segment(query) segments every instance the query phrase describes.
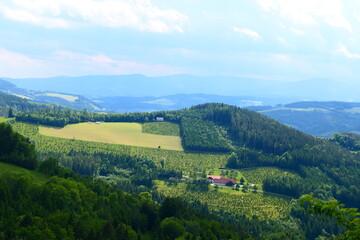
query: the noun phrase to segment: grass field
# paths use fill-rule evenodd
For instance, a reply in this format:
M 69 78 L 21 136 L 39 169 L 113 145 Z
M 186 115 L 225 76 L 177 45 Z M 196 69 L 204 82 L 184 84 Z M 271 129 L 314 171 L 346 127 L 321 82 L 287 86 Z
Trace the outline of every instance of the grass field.
M 49 178 L 47 176 L 41 173 L 29 170 L 13 165 L 0 162 L 0 175 L 6 172 L 17 173 L 25 175 L 30 177 L 36 180 L 41 181 L 45 181 Z
M 79 124 L 68 125 L 63 128 L 56 128 L 40 126 L 39 130 L 40 134 L 48 136 L 72 139 L 90 141 L 108 143 L 155 148 L 159 146 L 163 149 L 183 151 L 181 144 L 181 138 L 177 136 L 166 136 L 142 133 L 142 125 L 137 123 L 105 123 L 97 124 L 81 123 Z

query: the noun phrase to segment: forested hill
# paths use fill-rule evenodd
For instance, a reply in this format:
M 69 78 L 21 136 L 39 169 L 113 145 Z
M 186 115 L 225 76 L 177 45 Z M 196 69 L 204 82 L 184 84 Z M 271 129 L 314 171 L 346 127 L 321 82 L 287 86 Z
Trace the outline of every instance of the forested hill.
M 68 124 L 90 121 L 121 122 L 145 122 L 154 121 L 156 117 L 164 117 L 166 121 L 180 123 L 181 135 L 185 149 L 190 150 L 229 152 L 238 147 L 245 147 L 258 150 L 270 154 L 283 154 L 285 151 L 303 148 L 306 144 L 314 145 L 320 141 L 313 137 L 279 123 L 266 117 L 256 112 L 229 105 L 212 103 L 199 105 L 187 109 L 176 111 L 164 111 L 148 113 L 104 114 L 95 113 L 84 110 L 82 111 L 52 107 L 24 111 L 17 114 L 16 119 L 20 121 L 35 123 L 59 127 L 63 127 Z
M 353 207 L 360 207 L 360 164 L 360 154 L 352 152 L 342 146 L 347 147 L 351 145 L 356 146 L 356 141 L 348 138 L 338 138 L 331 141 L 313 137 L 252 111 L 232 106 L 220 104 L 206 104 L 195 106 L 181 112 L 182 116 L 195 119 L 214 124 L 215 128 L 224 130 L 223 136 L 229 135 L 234 153 L 230 155 L 227 166 L 231 168 L 238 168 L 262 166 L 274 166 L 294 171 L 304 177 L 300 180 L 286 177 L 266 179 L 263 183 L 265 190 L 286 194 L 298 197 L 302 194 L 313 192 L 317 193 L 319 198 L 336 198 Z M 192 128 L 190 136 L 197 139 L 196 129 Z
M 317 191 L 323 196 L 334 197 L 351 206 L 360 207 L 360 155 L 352 152 L 345 148 L 335 141 L 317 138 L 301 132 L 255 112 L 237 107 L 223 104 L 212 103 L 199 105 L 186 109 L 175 111 L 144 113 L 114 114 L 101 114 L 84 111 L 56 108 L 49 108 L 37 110 L 31 110 L 20 113 L 16 116 L 16 120 L 58 126 L 62 127 L 69 123 L 77 123 L 83 121 L 128 122 L 147 122 L 154 121 L 156 117 L 164 117 L 165 121 L 179 123 L 183 148 L 187 151 L 214 152 L 229 153 L 227 167 L 236 169 L 248 167 L 273 166 L 282 168 L 297 172 L 302 176 L 302 181 L 288 177 L 276 178 L 264 180 L 264 189 L 274 192 L 283 193 L 296 197 L 302 194 Z

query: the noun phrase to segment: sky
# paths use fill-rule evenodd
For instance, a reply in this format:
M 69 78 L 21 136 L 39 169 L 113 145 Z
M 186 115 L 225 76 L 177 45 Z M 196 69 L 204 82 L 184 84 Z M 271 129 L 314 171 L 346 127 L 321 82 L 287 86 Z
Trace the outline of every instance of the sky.
M 293 81 L 311 79 L 329 79 L 351 83 L 358 82 L 360 57 L 360 0 L 230 0 L 224 1 L 214 0 L 52 0 L 0 0 L 0 77 L 19 78 L 64 76 L 143 74 L 149 76 L 159 76 L 179 74 L 187 74 L 205 76 L 221 75 L 285 81 Z

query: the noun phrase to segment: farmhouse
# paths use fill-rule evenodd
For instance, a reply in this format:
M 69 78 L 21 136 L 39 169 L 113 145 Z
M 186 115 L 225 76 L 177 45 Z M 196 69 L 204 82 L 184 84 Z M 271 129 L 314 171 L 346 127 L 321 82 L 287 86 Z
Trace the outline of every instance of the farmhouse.
M 156 116 L 155 121 L 159 122 L 163 122 L 164 121 L 164 117 L 157 117 Z
M 219 176 L 209 175 L 207 175 L 207 177 L 210 181 L 212 185 L 213 184 L 223 186 L 232 186 L 236 184 L 236 180 L 229 178 L 223 178 Z
M 221 177 L 220 176 L 208 175 L 207 174 L 207 179 L 213 180 L 216 179 L 220 179 Z

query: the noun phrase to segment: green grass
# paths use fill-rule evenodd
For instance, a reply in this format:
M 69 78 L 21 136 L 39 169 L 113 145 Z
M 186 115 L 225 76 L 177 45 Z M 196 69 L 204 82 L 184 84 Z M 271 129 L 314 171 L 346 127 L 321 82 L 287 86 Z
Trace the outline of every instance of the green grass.
M 127 145 L 154 148 L 158 148 L 158 146 L 163 149 L 183 151 L 181 144 L 181 138 L 177 136 L 166 136 L 143 133 L 141 124 L 137 123 L 103 123 L 99 124 L 91 123 L 81 123 L 77 124 L 68 125 L 63 128 L 57 128 L 40 126 L 39 131 L 40 134 L 48 136 L 72 139 L 89 141 L 106 143 Z
M 16 173 L 24 175 L 29 176 L 29 177 L 42 182 L 47 180 L 48 178 L 48 176 L 38 172 L 29 170 L 13 165 L 1 162 L 0 163 L 0 175 L 5 173 L 6 172 Z
M 180 130 L 178 124 L 167 122 L 151 122 L 149 123 L 144 123 L 142 126 L 142 132 L 145 133 L 160 135 L 173 136 L 180 136 Z

